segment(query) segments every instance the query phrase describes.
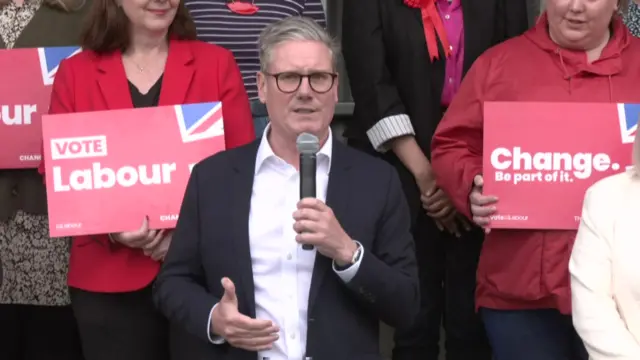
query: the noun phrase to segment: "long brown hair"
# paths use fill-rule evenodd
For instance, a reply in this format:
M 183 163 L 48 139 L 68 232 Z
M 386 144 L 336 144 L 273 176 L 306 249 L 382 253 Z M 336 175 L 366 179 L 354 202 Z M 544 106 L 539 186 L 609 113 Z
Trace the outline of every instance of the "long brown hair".
M 86 20 L 85 27 L 81 35 L 81 45 L 84 49 L 91 50 L 98 53 L 106 53 L 118 50 L 124 51 L 130 46 L 130 22 L 123 10 L 116 2 L 116 0 L 95 0 Z M 170 26 L 168 35 L 179 39 L 190 40 L 196 40 L 196 30 L 195 25 L 187 9 L 184 5 L 184 0 L 182 0 L 178 7 L 176 15 Z
M 73 12 L 78 10 L 84 6 L 86 2 L 85 0 L 43 0 L 43 4 L 49 7 L 67 12 Z M 0 7 L 7 5 L 13 1 L 11 0 L 0 0 Z

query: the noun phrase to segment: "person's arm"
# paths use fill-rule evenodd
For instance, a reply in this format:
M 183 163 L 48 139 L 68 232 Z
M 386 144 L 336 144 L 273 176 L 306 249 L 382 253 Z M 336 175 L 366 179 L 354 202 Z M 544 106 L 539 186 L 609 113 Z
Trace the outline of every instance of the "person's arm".
M 406 328 L 413 323 L 418 313 L 420 305 L 417 264 L 415 256 L 414 241 L 410 231 L 410 215 L 397 172 L 389 164 L 387 173 L 380 175 L 386 178 L 387 192 L 382 216 L 377 225 L 378 229 L 373 243 L 370 249 L 364 249 L 358 269 L 353 276 L 345 285 L 351 290 L 358 300 L 382 321 L 395 328 Z
M 380 152 L 393 151 L 414 176 L 418 178 L 430 172 L 431 168 L 428 159 L 415 140 L 415 131 L 386 63 L 387 57 L 381 21 L 381 10 L 378 0 L 371 0 L 364 6 L 359 1 L 343 1 L 343 31 L 342 29 L 343 54 L 353 98 L 358 105 L 358 116 L 352 120 L 360 122 L 360 127 L 367 129 L 366 134 L 373 147 Z
M 450 198 L 457 210 L 471 219 L 469 197 L 473 185 L 473 180 L 476 175 L 482 174 L 483 138 L 483 96 L 488 74 L 491 70 L 489 65 L 490 61 L 486 52 L 474 63 L 462 82 L 461 86 L 436 130 L 431 143 L 431 163 L 438 184 Z
M 239 68 L 231 52 L 223 49 L 219 61 L 218 76 L 221 92 L 220 96 L 222 103 L 223 118 L 224 124 L 225 148 L 229 149 L 244 145 L 255 140 L 255 135 L 254 124 L 248 97 Z
M 584 199 L 581 221 L 569 264 L 569 270 L 571 275 L 572 315 L 574 326 L 583 341 L 592 360 L 640 360 L 640 345 L 626 327 L 614 300 L 612 285 L 612 257 L 611 245 L 614 219 L 611 210 L 607 205 L 611 203 L 611 193 L 604 188 L 597 189 L 598 183 L 595 188 L 589 189 Z
M 308 17 L 314 20 L 321 26 L 325 29 L 327 25 L 326 20 L 325 10 L 321 1 L 322 0 L 305 0 L 304 8 L 302 14 L 302 16 Z
M 201 255 L 199 251 L 201 221 L 199 211 L 199 205 L 198 190 L 200 186 L 209 186 L 209 184 L 200 184 L 198 178 L 200 166 L 196 165 L 193 169 L 186 189 L 172 243 L 153 288 L 153 297 L 157 307 L 169 320 L 178 324 L 205 341 L 221 340 L 210 333 L 210 317 L 214 306 L 219 302 L 218 298 L 210 294 L 205 288 L 205 275 L 200 259 Z

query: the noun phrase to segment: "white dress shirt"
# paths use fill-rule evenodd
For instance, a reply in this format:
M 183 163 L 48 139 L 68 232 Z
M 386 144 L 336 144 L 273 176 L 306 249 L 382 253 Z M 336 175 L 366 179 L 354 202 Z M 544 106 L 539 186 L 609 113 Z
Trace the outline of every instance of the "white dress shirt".
M 302 360 L 306 351 L 308 298 L 316 254 L 316 250 L 305 250 L 295 241 L 296 233 L 293 228 L 294 223 L 293 214 L 297 208 L 297 203 L 300 199 L 299 186 L 299 173 L 295 168 L 274 154 L 266 136 L 269 130 L 268 126 L 261 140 L 257 153 L 249 219 L 249 234 L 253 276 L 255 290 L 256 318 L 270 320 L 280 327 L 279 337 L 271 350 L 258 353 L 258 360 L 265 358 L 272 360 Z M 332 133 L 317 154 L 316 192 L 318 200 L 326 201 L 327 186 L 331 167 L 332 145 Z M 355 276 L 360 265 L 360 260 L 342 272 L 337 270 L 334 263 L 333 269 L 343 281 L 348 282 Z M 210 337 L 211 341 L 217 344 L 221 343 L 223 339 Z

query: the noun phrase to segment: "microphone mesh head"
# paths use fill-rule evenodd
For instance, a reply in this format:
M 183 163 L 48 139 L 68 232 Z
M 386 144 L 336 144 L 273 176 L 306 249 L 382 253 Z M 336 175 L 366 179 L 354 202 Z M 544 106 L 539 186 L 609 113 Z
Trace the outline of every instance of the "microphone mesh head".
M 298 151 L 302 154 L 314 154 L 318 152 L 320 148 L 319 139 L 315 135 L 308 133 L 301 133 L 297 138 L 296 143 Z

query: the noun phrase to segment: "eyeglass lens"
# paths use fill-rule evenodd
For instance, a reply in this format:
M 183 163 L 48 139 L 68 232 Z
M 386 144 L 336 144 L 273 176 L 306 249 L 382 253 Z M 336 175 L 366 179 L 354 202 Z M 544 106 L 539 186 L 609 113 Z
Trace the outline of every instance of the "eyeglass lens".
M 278 87 L 283 92 L 290 93 L 298 90 L 302 82 L 303 78 L 308 78 L 310 87 L 316 92 L 321 93 L 327 92 L 332 88 L 334 81 L 334 75 L 330 73 L 322 72 L 313 73 L 306 75 L 290 72 L 286 72 L 275 75 Z

